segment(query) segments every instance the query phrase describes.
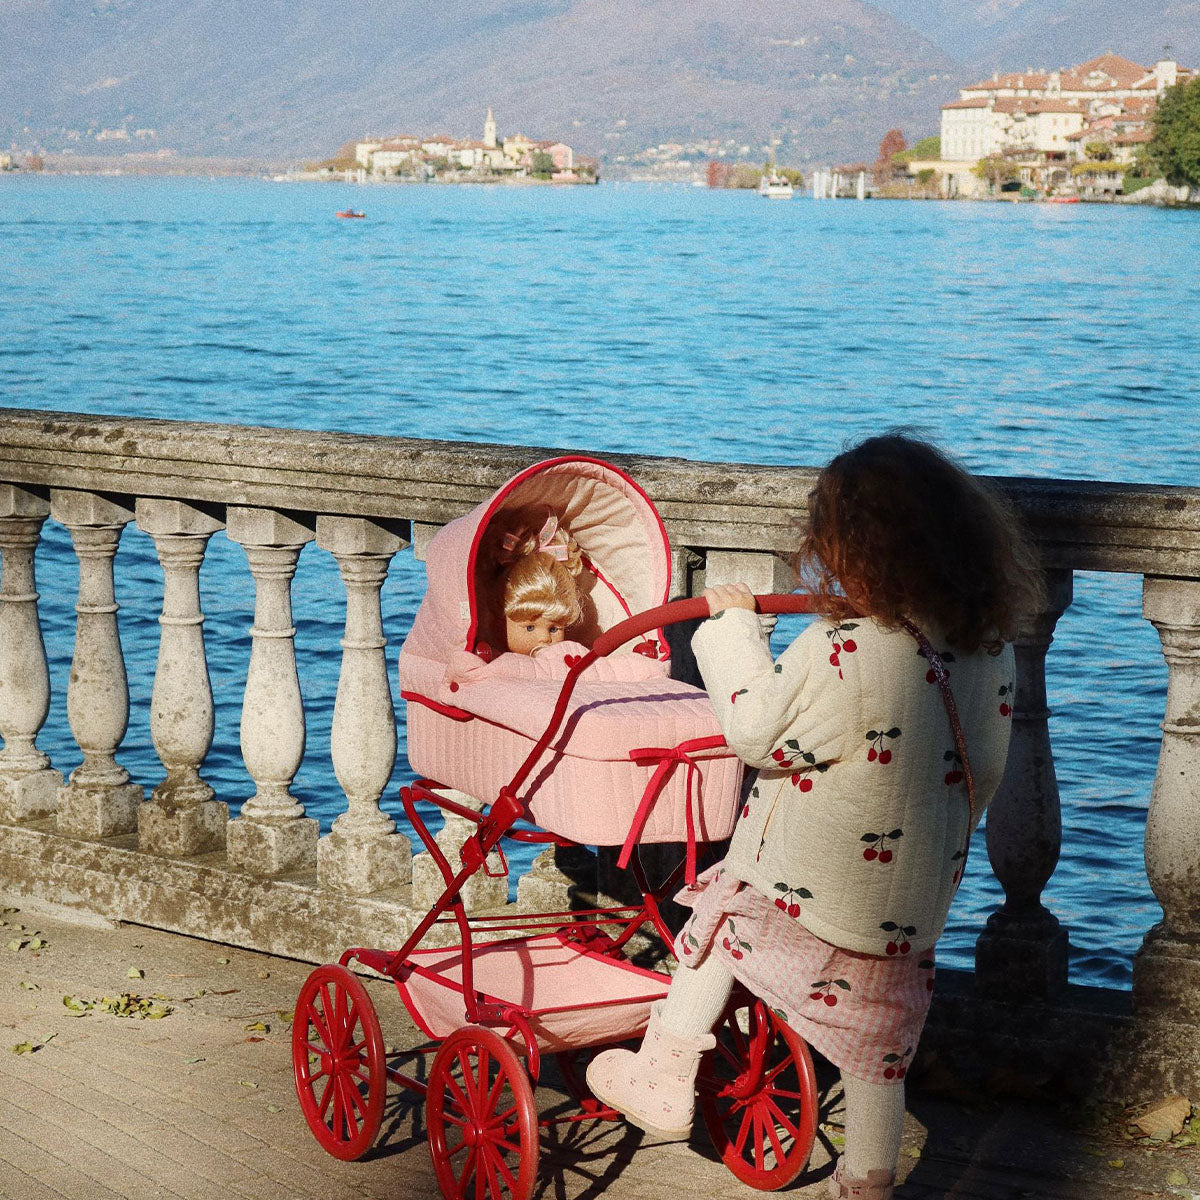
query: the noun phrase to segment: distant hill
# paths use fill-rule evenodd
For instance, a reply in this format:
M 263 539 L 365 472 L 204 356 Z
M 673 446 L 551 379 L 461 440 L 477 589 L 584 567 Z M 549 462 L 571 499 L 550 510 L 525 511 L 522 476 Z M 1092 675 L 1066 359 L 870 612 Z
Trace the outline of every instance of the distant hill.
M 0 0 L 0 143 L 93 153 L 104 150 L 319 158 L 356 135 L 409 132 L 478 133 L 486 107 L 493 106 L 502 131 L 564 138 L 582 150 L 612 158 L 654 143 L 713 137 L 747 145 L 755 158 L 769 139 L 779 138 L 782 162 L 858 157 L 871 152 L 887 127 L 933 128 L 937 106 L 953 89 L 951 60 L 919 34 L 860 0 L 444 0 L 436 6 L 405 0 L 350 6 L 338 0 L 41 0 Z
M 478 136 L 486 107 L 494 107 L 501 132 L 560 138 L 611 163 L 652 144 L 716 139 L 737 156 L 758 159 L 774 139 L 780 161 L 796 165 L 872 157 L 884 131 L 898 125 L 912 139 L 938 129 L 938 107 L 974 76 L 999 68 L 1068 65 L 1109 49 L 1149 64 L 1169 40 L 1183 63 L 1200 63 L 1200 0 L 700 0 L 425 0 L 380 0 L 358 5 L 331 0 L 0 0 L 0 145 L 29 150 L 253 157 L 281 162 L 324 158 L 350 138 L 411 132 Z
M 872 0 L 876 6 L 920 33 L 967 67 L 980 73 L 1073 65 L 1111 50 L 1148 66 L 1161 56 L 1167 43 L 1176 59 L 1188 65 L 1200 64 L 1200 0 Z

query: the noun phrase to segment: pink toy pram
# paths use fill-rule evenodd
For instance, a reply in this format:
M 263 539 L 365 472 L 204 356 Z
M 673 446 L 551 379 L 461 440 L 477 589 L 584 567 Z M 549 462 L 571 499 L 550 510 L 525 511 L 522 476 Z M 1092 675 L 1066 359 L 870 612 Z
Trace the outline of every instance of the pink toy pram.
M 389 1080 L 425 1096 L 427 1129 L 436 1178 L 447 1200 L 529 1200 L 536 1176 L 540 1126 L 617 1116 L 585 1093 L 579 1068 L 579 1052 L 632 1038 L 644 1031 L 651 1004 L 666 994 L 670 976 L 638 967 L 624 954 L 631 937 L 647 924 L 671 947 L 673 937 L 660 912 L 662 898 L 694 873 L 696 844 L 729 836 L 738 813 L 741 766 L 725 745 L 706 694 L 648 664 L 667 660 L 663 626 L 708 615 L 705 600 L 667 602 L 671 555 L 663 523 L 646 495 L 625 473 L 594 459 L 569 457 L 537 464 L 514 478 L 488 501 L 440 530 L 428 550 L 428 590 L 400 656 L 401 693 L 408 702 L 408 752 L 413 769 L 427 776 L 400 791 L 407 816 L 442 874 L 446 890 L 397 951 L 354 948 L 311 974 L 300 993 L 293 1030 L 293 1069 L 302 1110 L 319 1143 L 338 1158 L 357 1159 L 372 1146 L 381 1123 Z M 736 992 L 700 1073 L 699 1108 L 716 1149 L 738 1177 L 757 1188 L 777 1189 L 794 1179 L 808 1159 L 816 1128 L 815 1079 L 806 1043 L 760 1002 Z M 553 679 L 522 655 L 491 656 L 485 552 L 490 524 L 499 513 L 532 505 L 551 506 L 583 550 L 584 653 L 561 664 L 566 678 Z M 620 845 L 643 897 L 639 905 L 508 916 L 468 915 L 460 892 L 473 874 L 507 872 L 501 839 L 556 845 Z M 393 981 L 415 1022 L 438 1046 L 424 1082 L 388 1062 L 376 1012 L 363 982 L 347 968 L 353 961 Z M 538 1121 L 532 1093 L 545 1053 L 553 1053 L 579 1112 Z M 434 840 L 416 804 L 429 802 L 476 825 L 453 864 Z M 669 879 L 651 889 L 637 855 L 638 843 L 686 842 L 688 854 Z M 806 596 L 759 597 L 761 611 L 808 611 Z M 454 800 L 450 788 L 491 802 L 481 813 Z M 645 659 L 619 664 L 631 644 Z

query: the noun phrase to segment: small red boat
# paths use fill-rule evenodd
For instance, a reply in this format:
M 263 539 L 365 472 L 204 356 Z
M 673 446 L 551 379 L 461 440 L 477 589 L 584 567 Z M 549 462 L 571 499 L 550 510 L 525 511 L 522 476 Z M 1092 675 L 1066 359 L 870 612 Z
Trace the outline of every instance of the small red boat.
M 1047 198 L 1049 203 L 1060 204 L 1077 204 L 1081 202 L 1078 196 L 1055 196 Z
M 365 217 L 365 212 L 351 209 L 338 211 L 336 215 L 340 218 L 348 218 L 352 219 Z

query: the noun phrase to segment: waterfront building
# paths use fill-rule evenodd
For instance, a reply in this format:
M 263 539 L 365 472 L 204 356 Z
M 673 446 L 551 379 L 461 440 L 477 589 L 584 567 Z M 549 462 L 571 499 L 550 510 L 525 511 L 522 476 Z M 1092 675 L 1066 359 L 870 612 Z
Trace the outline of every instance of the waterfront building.
M 1194 72 L 1165 57 L 1148 68 L 1111 52 L 1067 69 L 1000 74 L 960 89 L 959 99 L 941 108 L 941 158 L 937 165 L 947 195 L 973 195 L 987 187 L 971 173 L 981 159 L 996 156 L 1010 157 L 1019 165 L 1022 181 L 1046 189 L 1069 182 L 1072 164 L 1086 160 L 1086 147 L 1100 141 L 1112 147 L 1110 160 L 1129 165 L 1138 145 L 1149 139 L 1149 123 L 1158 96 L 1167 88 L 1190 77 Z

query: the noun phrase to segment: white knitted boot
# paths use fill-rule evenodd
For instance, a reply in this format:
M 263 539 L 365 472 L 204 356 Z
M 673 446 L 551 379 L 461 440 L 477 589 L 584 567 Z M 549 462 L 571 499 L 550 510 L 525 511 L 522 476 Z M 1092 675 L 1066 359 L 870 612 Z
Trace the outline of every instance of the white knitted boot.
M 830 1179 L 827 1194 L 830 1200 L 892 1200 L 894 1189 L 894 1173 L 879 1169 L 869 1171 L 866 1179 L 859 1179 L 847 1176 L 844 1169 L 844 1158 L 840 1158 L 837 1163 L 834 1174 Z
M 652 1006 L 646 1034 L 639 1050 L 610 1049 L 598 1054 L 589 1065 L 586 1074 L 588 1084 L 596 1099 L 620 1112 L 628 1120 L 656 1139 L 663 1141 L 680 1141 L 689 1138 L 694 1111 L 695 1079 L 701 1055 L 715 1045 L 713 1034 L 691 1037 L 680 1036 L 661 1024 L 660 1002 Z

